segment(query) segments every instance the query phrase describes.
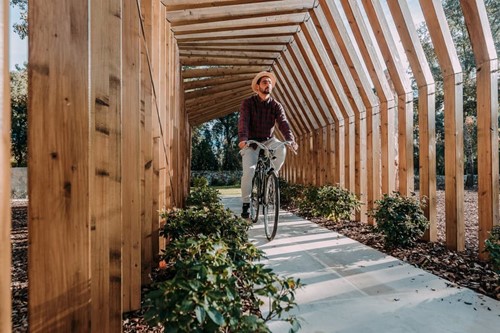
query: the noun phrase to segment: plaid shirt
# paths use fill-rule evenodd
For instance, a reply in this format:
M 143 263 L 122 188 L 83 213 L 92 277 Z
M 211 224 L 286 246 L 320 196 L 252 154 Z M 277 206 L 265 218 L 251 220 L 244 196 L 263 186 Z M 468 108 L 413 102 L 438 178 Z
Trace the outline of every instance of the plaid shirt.
M 242 102 L 240 109 L 240 114 L 238 126 L 238 130 L 239 142 L 248 140 L 265 141 L 273 136 L 275 123 L 277 123 L 279 129 L 287 141 L 295 141 L 295 139 L 285 114 L 283 106 L 271 97 L 265 101 L 261 101 L 258 95 L 253 95 Z

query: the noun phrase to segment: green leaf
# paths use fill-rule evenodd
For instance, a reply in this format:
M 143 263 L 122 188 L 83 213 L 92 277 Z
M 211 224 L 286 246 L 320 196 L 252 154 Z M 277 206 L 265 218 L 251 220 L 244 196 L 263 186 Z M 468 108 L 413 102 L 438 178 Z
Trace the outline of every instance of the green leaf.
M 205 321 L 206 313 L 204 308 L 200 306 L 197 306 L 195 310 L 196 317 L 199 323 L 201 324 Z
M 209 307 L 208 311 L 208 315 L 211 320 L 216 324 L 220 326 L 222 326 L 225 322 L 223 317 L 221 313 L 214 308 L 213 307 Z

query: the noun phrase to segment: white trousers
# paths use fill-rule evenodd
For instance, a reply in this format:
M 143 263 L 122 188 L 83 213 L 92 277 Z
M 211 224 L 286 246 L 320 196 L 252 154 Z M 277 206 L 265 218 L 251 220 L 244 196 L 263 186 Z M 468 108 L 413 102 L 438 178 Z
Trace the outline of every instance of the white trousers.
M 240 151 L 240 153 L 242 156 L 242 166 L 243 172 L 241 180 L 242 203 L 249 203 L 250 201 L 252 182 L 256 167 L 260 150 L 260 148 L 254 149 L 250 147 L 247 147 Z M 273 168 L 278 172 L 281 168 L 285 160 L 286 154 L 286 149 L 285 145 L 278 146 L 277 144 L 282 142 L 275 138 L 272 138 L 262 143 L 270 149 L 275 150 L 275 159 L 271 161 Z

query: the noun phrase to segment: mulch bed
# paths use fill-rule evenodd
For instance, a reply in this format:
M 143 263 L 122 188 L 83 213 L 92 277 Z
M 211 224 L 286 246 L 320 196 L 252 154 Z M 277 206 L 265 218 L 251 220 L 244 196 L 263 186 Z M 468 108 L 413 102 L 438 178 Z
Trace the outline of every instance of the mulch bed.
M 406 249 L 395 248 L 391 250 L 384 248 L 382 236 L 373 232 L 373 228 L 365 224 L 353 221 L 337 223 L 323 219 L 313 219 L 312 221 L 339 233 L 434 274 L 447 280 L 459 286 L 466 287 L 484 295 L 500 300 L 500 277 L 492 269 L 490 264 L 479 261 L 477 257 L 478 247 L 477 228 L 477 191 L 465 191 L 464 210 L 464 217 L 466 225 L 466 250 L 462 252 L 447 250 L 444 244 L 445 225 L 444 210 L 444 191 L 438 191 L 437 209 L 438 215 L 438 243 L 420 243 L 414 247 Z M 12 248 L 12 309 L 13 333 L 28 332 L 27 305 L 28 296 L 27 287 L 27 254 L 28 238 L 26 201 L 12 203 L 12 230 L 11 234 Z M 149 328 L 142 318 L 143 311 L 135 311 L 123 315 L 123 332 L 162 332 L 161 328 Z

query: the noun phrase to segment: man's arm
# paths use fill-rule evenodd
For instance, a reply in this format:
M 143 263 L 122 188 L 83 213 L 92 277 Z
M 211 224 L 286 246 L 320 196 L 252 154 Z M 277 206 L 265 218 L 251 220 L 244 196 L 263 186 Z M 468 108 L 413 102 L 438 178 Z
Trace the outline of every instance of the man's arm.
M 249 110 L 247 100 L 244 100 L 241 104 L 239 113 L 238 128 L 239 148 L 242 149 L 246 146 L 246 141 L 248 140 L 249 124 Z

